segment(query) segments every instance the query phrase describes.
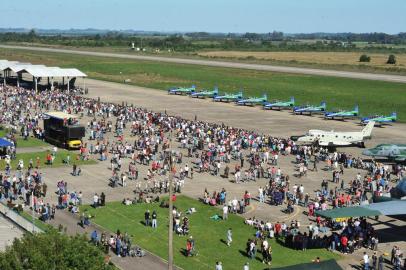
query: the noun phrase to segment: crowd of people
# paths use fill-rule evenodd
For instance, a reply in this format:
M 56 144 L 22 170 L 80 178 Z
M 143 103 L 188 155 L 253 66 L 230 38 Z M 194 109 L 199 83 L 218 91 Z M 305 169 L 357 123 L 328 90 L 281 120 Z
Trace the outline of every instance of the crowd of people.
M 46 111 L 55 110 L 79 115 L 86 118 L 87 136 L 80 151 L 80 159 L 96 158 L 103 162 L 109 161 L 111 172 L 110 181 L 111 187 L 126 187 L 129 181 L 135 181 L 138 199 L 126 198 L 123 203 L 128 204 L 138 201 L 144 202 L 152 193 L 158 195 L 169 191 L 169 173 L 174 172 L 174 192 L 181 192 L 186 182 L 193 181 L 195 173 L 207 174 L 239 184 L 265 180 L 267 185 L 258 186 L 258 196 L 253 196 L 247 191 L 239 198 L 228 199 L 226 189 L 210 194 L 206 189 L 202 199 L 205 204 L 222 207 L 224 220 L 229 213 L 245 213 L 253 198 L 262 203 L 278 206 L 286 205 L 286 213 L 292 213 L 295 207 L 302 206 L 308 208 L 309 218 L 313 217 L 315 211 L 357 205 L 373 196 L 382 196 L 391 190 L 391 181 L 398 181 L 406 175 L 404 166 L 397 165 L 393 167 L 375 162 L 365 162 L 360 158 L 341 152 L 330 153 L 326 148 L 315 146 L 300 146 L 288 138 L 280 138 L 222 124 L 186 119 L 161 112 L 154 112 L 127 104 L 116 104 L 86 97 L 77 93 L 55 90 L 40 93 L 22 88 L 10 86 L 0 86 L 1 101 L 0 112 L 0 123 L 10 129 L 8 137 L 15 145 L 6 149 L 9 160 L 15 157 L 16 142 L 15 136 L 18 132 L 25 138 L 31 135 L 42 140 L 44 132 L 39 123 Z M 345 224 L 324 221 L 319 218 L 309 231 L 303 232 L 297 223 L 288 225 L 276 221 L 272 224 L 254 219 L 247 219 L 246 223 L 259 229 L 256 238 L 247 242 L 247 253 L 251 258 L 256 245 L 260 245 L 266 263 L 272 260 L 271 252 L 262 246 L 267 237 L 283 236 L 286 245 L 296 249 L 323 247 L 348 252 L 360 246 L 375 248 L 379 238 L 365 220 L 350 220 Z M 11 162 L 6 162 L 5 174 L 0 175 L 0 199 L 7 199 L 11 205 L 21 197 L 24 204 L 31 205 L 47 219 L 55 214 L 54 208 L 68 208 L 70 212 L 78 213 L 82 198 L 81 192 L 68 191 L 66 182 L 62 181 L 57 185 L 58 201 L 56 207 L 47 205 L 42 198 L 46 195 L 46 185 L 41 176 L 41 161 L 29 162 L 27 169 L 20 162 L 14 176 L 11 172 Z M 310 171 L 317 172 L 321 163 L 332 173 L 331 178 L 322 180 L 320 189 L 313 194 L 306 190 L 302 179 Z M 290 155 L 294 155 L 297 184 L 280 166 L 280 159 Z M 178 234 L 189 234 L 189 219 L 175 211 L 174 222 Z M 344 179 L 345 170 L 351 168 L 364 169 L 365 175 L 357 174 L 355 179 Z M 145 213 L 145 224 L 154 227 L 158 226 L 152 215 Z M 93 199 L 94 206 L 104 205 L 97 193 Z M 327 236 L 327 232 L 340 226 L 341 232 Z M 80 170 L 73 164 L 72 176 L 80 174 Z M 148 168 L 145 177 L 139 175 L 141 167 Z M 343 249 L 342 238 L 347 238 L 347 248 Z M 129 160 L 128 167 L 123 165 L 125 160 Z

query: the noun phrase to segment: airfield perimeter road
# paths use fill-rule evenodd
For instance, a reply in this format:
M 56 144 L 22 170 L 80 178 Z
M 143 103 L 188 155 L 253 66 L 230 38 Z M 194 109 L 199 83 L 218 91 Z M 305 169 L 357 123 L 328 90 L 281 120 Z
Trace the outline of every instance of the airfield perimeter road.
M 406 76 L 383 74 L 366 73 L 319 69 L 305 68 L 256 64 L 207 60 L 178 58 L 172 57 L 167 57 L 140 55 L 121 54 L 117 53 L 97 52 L 76 50 L 39 47 L 13 46 L 14 45 L 0 45 L 0 48 L 15 49 L 21 49 L 35 51 L 49 52 L 73 54 L 87 55 L 92 56 L 111 57 L 128 59 L 167 62 L 172 63 L 198 65 L 246 69 L 266 71 L 301 74 L 340 77 L 359 79 L 386 81 L 404 83 L 406 83 Z

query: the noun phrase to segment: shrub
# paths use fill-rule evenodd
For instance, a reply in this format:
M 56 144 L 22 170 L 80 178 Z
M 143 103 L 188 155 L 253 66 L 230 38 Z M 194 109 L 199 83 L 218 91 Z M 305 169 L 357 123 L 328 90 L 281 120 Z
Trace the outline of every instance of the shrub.
M 364 54 L 360 56 L 359 61 L 360 62 L 370 62 L 371 59 L 370 56 L 369 56 L 365 54 Z
M 395 55 L 391 54 L 392 55 L 389 55 L 387 62 L 387 64 L 396 64 L 396 59 Z

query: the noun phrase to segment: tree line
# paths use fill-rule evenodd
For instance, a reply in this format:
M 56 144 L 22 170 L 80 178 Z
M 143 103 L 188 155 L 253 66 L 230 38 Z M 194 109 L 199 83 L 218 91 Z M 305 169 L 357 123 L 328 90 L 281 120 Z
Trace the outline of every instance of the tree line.
M 401 44 L 406 44 L 406 33 L 402 33 L 395 35 L 391 35 L 383 33 L 357 34 L 350 33 L 338 34 L 304 34 L 286 35 L 282 32 L 276 31 L 264 34 L 252 33 L 237 34 L 231 33 L 226 34 L 218 33 L 197 32 L 180 34 L 163 35 L 145 35 L 127 34 L 120 32 L 110 32 L 84 35 L 40 34 L 32 30 L 27 33 L 7 32 L 0 33 L 0 42 L 22 42 L 80 47 L 131 47 L 133 43 L 135 47 L 142 48 L 151 48 L 164 50 L 187 51 L 191 52 L 205 49 L 214 50 L 236 50 L 281 51 L 353 51 L 379 52 L 402 53 L 406 52 L 406 47 L 394 46 Z M 356 42 L 368 42 L 370 45 L 359 46 Z

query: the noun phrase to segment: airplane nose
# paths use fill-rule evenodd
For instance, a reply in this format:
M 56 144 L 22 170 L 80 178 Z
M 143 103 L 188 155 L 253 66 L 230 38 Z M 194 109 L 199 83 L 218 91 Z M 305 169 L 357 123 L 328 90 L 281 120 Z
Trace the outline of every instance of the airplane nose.
M 361 152 L 363 153 L 362 154 L 367 156 L 371 156 L 372 154 L 370 150 L 365 150 Z

